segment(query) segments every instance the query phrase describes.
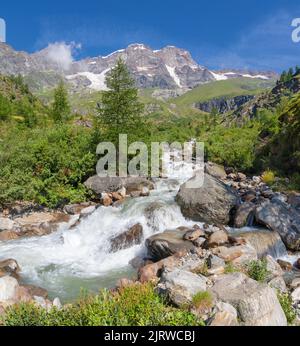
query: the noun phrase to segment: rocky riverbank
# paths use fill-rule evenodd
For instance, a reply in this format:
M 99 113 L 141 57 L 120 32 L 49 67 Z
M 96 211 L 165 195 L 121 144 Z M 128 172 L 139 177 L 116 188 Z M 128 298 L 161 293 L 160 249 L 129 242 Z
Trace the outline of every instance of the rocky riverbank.
M 138 223 L 125 227 L 118 234 L 109 239 L 109 252 L 113 253 L 136 246 L 144 241 L 148 255 L 132 259 L 130 263 L 138 271 L 138 283 L 154 282 L 158 292 L 169 300 L 170 304 L 180 307 L 185 306 L 210 325 L 287 325 L 287 320 L 281 304 L 282 297 L 291 297 L 291 307 L 299 315 L 294 323 L 298 323 L 300 316 L 300 261 L 296 256 L 293 263 L 277 259 L 289 251 L 300 251 L 300 195 L 296 193 L 287 194 L 277 193 L 264 183 L 262 177 L 248 177 L 212 163 L 206 163 L 204 185 L 191 190 L 187 187 L 195 178 L 180 187 L 176 199 L 183 215 L 196 223 L 194 227 L 183 226 L 147 237 L 142 224 Z M 140 178 L 119 179 L 92 177 L 85 184 L 99 196 L 97 203 L 93 202 L 76 205 L 69 205 L 59 211 L 41 210 L 34 205 L 18 204 L 2 210 L 0 217 L 0 242 L 14 241 L 18 239 L 48 235 L 61 229 L 72 230 L 101 206 L 108 207 L 119 207 L 128 199 L 148 196 L 155 186 L 153 182 Z M 0 263 L 0 304 L 3 314 L 6 307 L 19 302 L 32 302 L 48 309 L 54 306 L 61 308 L 59 299 L 50 302 L 44 289 L 21 284 L 22 270 L 14 259 L 6 259 Z M 264 263 L 266 267 L 265 277 L 259 280 L 249 273 L 249 265 Z M 152 202 L 145 210 L 146 217 L 151 219 L 155 210 L 160 208 L 159 203 Z M 130 280 L 124 279 L 119 282 L 118 287 L 137 284 Z M 244 226 L 252 226 L 251 231 L 245 231 Z

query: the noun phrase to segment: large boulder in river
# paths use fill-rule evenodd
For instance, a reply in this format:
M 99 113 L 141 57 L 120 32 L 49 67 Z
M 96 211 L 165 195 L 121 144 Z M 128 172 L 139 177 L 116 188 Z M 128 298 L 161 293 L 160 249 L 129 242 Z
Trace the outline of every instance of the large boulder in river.
M 100 177 L 96 175 L 89 178 L 84 184 L 87 188 L 91 189 L 94 193 L 99 194 L 106 192 L 108 193 L 115 192 L 124 187 L 130 192 L 135 191 L 143 191 L 143 188 L 147 188 L 150 190 L 154 190 L 154 184 L 149 180 L 143 177 Z
M 138 224 L 137 224 L 133 226 L 128 230 L 124 232 L 110 240 L 111 244 L 110 252 L 116 252 L 120 250 L 129 248 L 142 242 L 143 234 L 143 229 L 142 225 Z
M 146 240 L 146 245 L 149 255 L 153 260 L 158 261 L 173 255 L 179 252 L 184 251 L 188 251 L 194 249 L 195 247 L 192 242 L 188 241 L 189 240 L 184 240 L 184 236 L 188 229 L 178 228 L 177 230 L 173 230 L 162 232 L 164 233 L 157 234 L 151 237 Z
M 204 178 L 204 182 L 200 188 L 196 181 L 200 178 L 195 177 L 190 180 L 181 186 L 179 193 L 177 195 L 176 200 L 179 205 L 184 216 L 195 221 L 206 222 L 212 224 L 229 224 L 232 209 L 237 206 L 239 201 L 237 195 L 234 190 L 216 178 L 205 173 Z M 193 182 L 196 182 L 197 188 L 191 188 Z
M 259 283 L 249 278 L 245 274 L 239 273 L 234 273 L 232 274 L 218 276 L 212 289 L 212 291 L 217 299 L 223 302 L 231 304 L 237 310 L 239 319 L 242 325 L 251 326 L 287 326 L 287 319 L 278 300 L 275 290 L 270 287 L 266 284 Z
M 272 230 L 278 232 L 288 249 L 295 251 L 300 251 L 300 213 L 293 207 L 283 202 L 278 199 L 273 199 L 270 203 L 270 201 L 265 202 L 260 206 L 256 210 L 255 218 L 257 222 L 266 226 Z

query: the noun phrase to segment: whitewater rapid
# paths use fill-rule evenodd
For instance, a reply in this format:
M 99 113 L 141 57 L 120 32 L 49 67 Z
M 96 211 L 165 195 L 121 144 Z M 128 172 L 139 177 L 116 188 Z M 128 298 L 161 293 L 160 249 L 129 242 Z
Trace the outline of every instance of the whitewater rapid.
M 142 256 L 146 254 L 144 243 L 115 253 L 109 253 L 110 239 L 122 233 L 135 224 L 139 223 L 143 226 L 144 240 L 154 234 L 162 232 L 168 229 L 174 229 L 180 226 L 192 226 L 196 223 L 185 219 L 175 201 L 175 197 L 181 184 L 194 175 L 195 166 L 191 163 L 172 162 L 168 170 L 168 178 L 155 180 L 156 189 L 147 197 L 127 199 L 120 207 L 100 207 L 91 215 L 85 219 L 75 229 L 62 229 L 52 234 L 42 237 L 27 238 L 0 243 L 0 259 L 13 258 L 17 260 L 22 270 L 21 276 L 24 283 L 37 285 L 47 289 L 52 297 L 57 296 L 64 300 L 68 300 L 78 297 L 81 288 L 95 291 L 103 287 L 112 287 L 118 279 L 125 276 L 135 275 L 129 263 L 135 256 Z
M 96 292 L 101 288 L 113 287 L 119 278 L 136 276 L 136 272 L 129 263 L 134 257 L 146 255 L 145 240 L 152 235 L 168 230 L 172 230 L 182 226 L 192 227 L 196 223 L 184 218 L 179 207 L 175 201 L 175 197 L 181 185 L 193 176 L 196 168 L 193 163 L 179 162 L 170 162 L 167 171 L 168 178 L 155 180 L 155 190 L 151 192 L 150 196 L 141 198 L 128 198 L 120 207 L 99 207 L 92 215 L 82 220 L 76 228 L 70 229 L 62 229 L 49 235 L 42 237 L 27 238 L 0 243 L 0 260 L 11 258 L 16 259 L 22 270 L 21 274 L 22 282 L 26 284 L 32 284 L 47 289 L 51 298 L 58 297 L 65 302 L 71 301 L 79 296 L 81 288 Z M 115 253 L 109 253 L 111 239 L 124 232 L 137 223 L 143 226 L 143 243 Z M 289 261 L 295 260 L 293 256 L 289 256 L 285 250 L 276 245 L 274 249 L 275 255 Z M 236 230 L 227 228 L 231 232 L 253 232 L 258 233 L 263 230 L 248 227 Z

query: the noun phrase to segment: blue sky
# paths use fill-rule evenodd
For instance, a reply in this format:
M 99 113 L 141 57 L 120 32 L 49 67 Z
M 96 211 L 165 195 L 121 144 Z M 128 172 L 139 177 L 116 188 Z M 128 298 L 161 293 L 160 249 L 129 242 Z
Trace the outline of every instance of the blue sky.
M 189 50 L 197 62 L 210 68 L 249 68 L 261 70 L 281 70 L 300 63 L 300 43 L 293 43 L 291 37 L 293 29 L 291 25 L 292 19 L 300 17 L 300 2 L 295 0 L 259 0 L 246 1 L 228 0 L 224 1 L 216 0 L 205 1 L 201 0 L 154 0 L 150 1 L 134 0 L 92 0 L 76 2 L 67 0 L 46 0 L 39 2 L 27 0 L 28 1 L 6 1 L 1 4 L 0 15 L 7 23 L 7 42 L 16 49 L 33 52 L 55 42 L 74 42 L 82 47 L 75 52 L 76 59 L 88 56 L 104 55 L 135 42 L 144 43 L 156 49 L 169 45 L 175 45 Z

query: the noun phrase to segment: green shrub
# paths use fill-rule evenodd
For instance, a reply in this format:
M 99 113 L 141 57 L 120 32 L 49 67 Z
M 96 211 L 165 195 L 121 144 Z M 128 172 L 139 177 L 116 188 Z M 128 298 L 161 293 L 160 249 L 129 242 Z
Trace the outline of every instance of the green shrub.
M 213 303 L 213 297 L 211 293 L 207 291 L 202 291 L 198 293 L 193 297 L 192 303 L 194 307 L 201 310 L 205 310 L 212 307 Z
M 37 203 L 51 207 L 55 207 L 65 203 L 73 203 L 84 201 L 87 196 L 87 191 L 83 185 L 83 181 L 90 175 L 93 174 L 96 161 L 95 153 L 91 151 L 91 133 L 86 129 L 63 124 L 52 126 L 32 129 L 20 127 L 14 127 L 6 132 L 2 141 L 0 141 L 0 204 L 8 203 L 19 200 L 33 201 Z
M 236 267 L 234 266 L 232 262 L 230 262 L 226 264 L 225 269 L 225 274 L 230 274 L 241 271 Z
M 262 180 L 265 184 L 272 185 L 275 181 L 275 173 L 272 171 L 270 170 L 265 171 L 262 175 Z
M 176 309 L 167 305 L 165 301 L 157 294 L 151 284 L 137 285 L 124 288 L 118 292 L 110 292 L 103 290 L 96 296 L 85 297 L 72 305 L 61 310 L 54 308 L 48 312 L 43 309 L 30 304 L 23 304 L 14 306 L 8 309 L 3 318 L 3 324 L 7 326 L 164 326 L 190 326 L 203 325 L 202 321 L 188 311 Z
M 267 268 L 267 263 L 266 259 L 261 259 L 263 260 L 251 261 L 247 266 L 247 272 L 250 278 L 260 282 L 264 282 L 266 280 L 269 273 L 268 269 Z
M 289 324 L 292 324 L 296 318 L 296 312 L 293 306 L 293 302 L 290 293 L 286 293 L 278 291 L 277 294 L 279 301 L 284 312 L 286 316 L 287 320 Z
M 255 125 L 240 127 L 233 127 L 227 128 L 222 125 L 219 125 L 205 134 L 199 139 L 204 141 L 207 158 L 211 161 L 233 167 L 239 170 L 247 171 L 252 168 L 255 158 L 255 148 L 257 143 L 259 131 L 259 126 Z

